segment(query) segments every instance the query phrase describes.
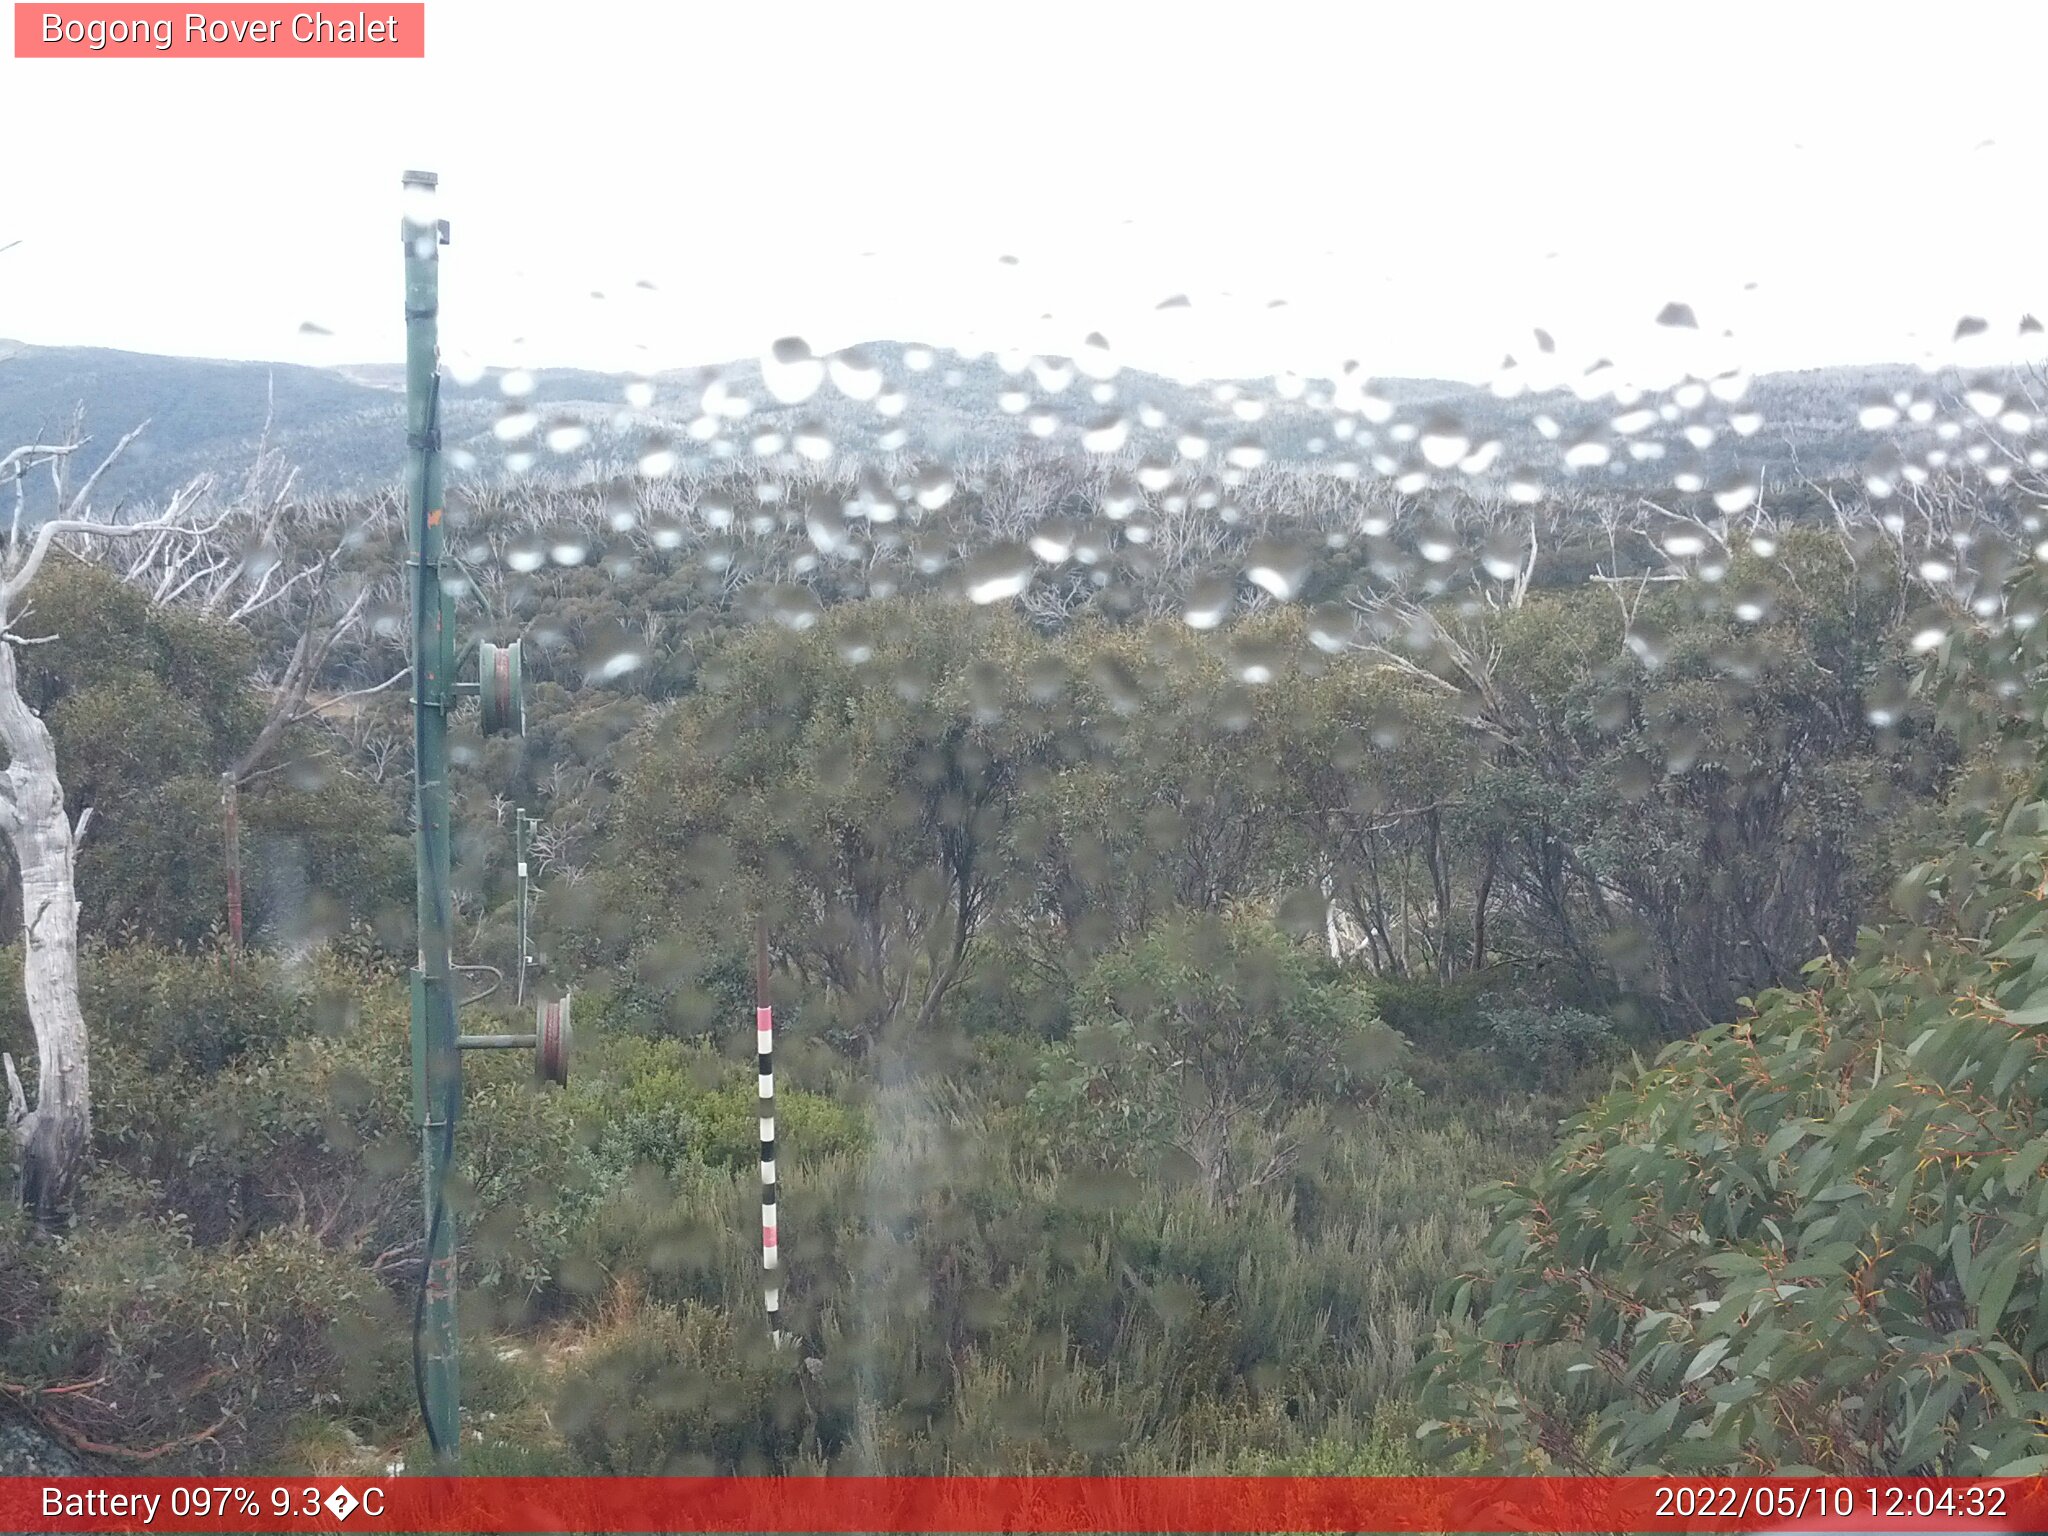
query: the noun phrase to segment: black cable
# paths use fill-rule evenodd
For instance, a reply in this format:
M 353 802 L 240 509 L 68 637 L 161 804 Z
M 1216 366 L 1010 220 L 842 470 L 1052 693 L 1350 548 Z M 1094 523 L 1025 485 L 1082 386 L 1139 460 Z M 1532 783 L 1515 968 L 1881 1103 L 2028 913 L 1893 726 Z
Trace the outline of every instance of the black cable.
M 446 1216 L 446 1179 L 453 1148 L 454 1120 L 444 1109 L 442 1144 L 438 1160 L 442 1175 L 435 1183 L 420 1282 L 416 1295 L 412 1335 L 412 1356 L 417 1399 L 428 1440 L 437 1459 L 446 1459 L 449 1449 L 441 1439 L 428 1405 L 423 1345 L 426 1303 L 437 1241 Z

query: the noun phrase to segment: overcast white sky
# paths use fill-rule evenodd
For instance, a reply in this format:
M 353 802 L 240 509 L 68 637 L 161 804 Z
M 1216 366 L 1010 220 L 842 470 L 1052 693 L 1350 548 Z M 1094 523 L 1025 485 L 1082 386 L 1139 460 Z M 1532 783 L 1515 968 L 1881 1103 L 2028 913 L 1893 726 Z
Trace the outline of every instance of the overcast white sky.
M 429 0 L 426 61 L 0 60 L 0 246 L 0 334 L 34 342 L 313 362 L 397 359 L 402 349 L 398 178 L 411 165 L 439 171 L 454 236 L 444 267 L 445 349 L 492 362 L 657 368 L 755 353 L 773 337 L 799 333 L 820 350 L 873 336 L 1068 351 L 1099 330 L 1126 361 L 1188 373 L 1322 372 L 1352 356 L 1373 372 L 1480 376 L 1543 325 L 1574 360 L 1608 354 L 1658 373 L 1676 337 L 1647 323 L 1669 299 L 1692 304 L 1710 341 L 1727 325 L 1752 368 L 1923 357 L 1969 312 L 2008 336 L 2023 310 L 2048 310 L 2048 199 L 2038 190 L 2048 119 L 2037 108 L 2048 8 L 2031 4 L 1158 4 L 625 3 L 621 0 Z

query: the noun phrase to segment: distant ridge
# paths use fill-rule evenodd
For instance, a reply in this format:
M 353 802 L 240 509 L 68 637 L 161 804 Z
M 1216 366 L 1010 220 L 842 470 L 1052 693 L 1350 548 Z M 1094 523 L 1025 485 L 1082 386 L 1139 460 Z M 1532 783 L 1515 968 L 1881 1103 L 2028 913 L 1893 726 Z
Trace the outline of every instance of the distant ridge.
M 1220 452 L 1233 440 L 1253 436 L 1274 463 L 1327 463 L 1350 452 L 1337 437 L 1332 413 L 1306 400 L 1276 400 L 1271 381 L 1238 381 L 1239 392 L 1269 402 L 1263 420 L 1239 421 L 1215 385 L 1189 386 L 1127 368 L 1115 377 L 1115 402 L 1096 404 L 1086 377 L 1058 377 L 1005 373 L 995 360 L 925 348 L 930 367 L 910 369 L 904 344 L 883 342 L 857 350 L 905 400 L 893 418 L 825 383 L 800 406 L 772 402 L 757 360 L 655 373 L 648 405 L 628 402 L 629 376 L 568 369 L 540 372 L 520 404 L 547 426 L 582 422 L 594 452 L 629 463 L 648 431 L 664 432 L 685 457 L 698 446 L 685 435 L 712 379 L 755 408 L 729 430 L 745 438 L 811 425 L 848 454 L 895 448 L 949 460 L 997 454 L 1031 443 L 1028 411 L 1011 411 L 1019 392 L 1059 417 L 1052 447 L 1079 450 L 1082 429 L 1124 415 L 1130 451 L 1173 453 L 1177 434 L 1196 429 Z M 328 367 L 201 359 L 0 341 L 0 444 L 9 445 L 62 429 L 81 403 L 94 438 L 107 443 L 146 418 L 151 425 L 103 485 L 108 500 L 156 501 L 198 472 L 235 477 L 250 465 L 269 421 L 269 441 L 299 468 L 299 485 L 308 492 L 358 491 L 396 483 L 403 459 L 403 369 L 391 363 Z M 1661 422 L 1631 438 L 1608 430 L 1618 409 L 1612 401 L 1588 403 L 1562 392 L 1501 401 L 1479 387 L 1441 380 L 1390 379 L 1374 385 L 1402 420 L 1451 415 L 1474 441 L 1500 439 L 1499 465 L 1528 464 L 1548 480 L 1592 485 L 1670 482 L 1671 467 L 1682 454 L 1698 453 L 1704 472 L 1727 473 L 1736 462 L 1767 473 L 1838 474 L 1854 468 L 1877 444 L 1856 419 L 1863 403 L 1930 386 L 1922 371 L 1904 364 L 1762 375 L 1739 404 L 1709 401 L 1703 419 L 1714 428 L 1716 446 L 1702 454 L 1682 441 L 1679 423 Z M 486 475 L 502 467 L 505 451 L 492 426 L 511 407 L 502 386 L 510 369 L 492 369 L 466 387 L 449 381 L 444 399 L 444 436 Z M 1565 468 L 1562 447 L 1591 434 L 1610 443 L 1613 456 L 1593 474 Z M 1633 445 L 1652 439 L 1666 446 L 1653 458 Z M 1728 419 L 1760 417 L 1746 435 Z M 574 467 L 542 447 L 539 462 Z

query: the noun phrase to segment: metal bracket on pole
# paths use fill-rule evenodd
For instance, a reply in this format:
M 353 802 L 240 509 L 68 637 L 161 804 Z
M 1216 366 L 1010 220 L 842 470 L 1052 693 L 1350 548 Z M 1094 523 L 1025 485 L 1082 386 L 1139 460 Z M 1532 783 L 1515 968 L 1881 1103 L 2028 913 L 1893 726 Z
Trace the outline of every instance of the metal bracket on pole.
M 570 997 L 566 995 L 560 999 L 540 1001 L 536 1010 L 536 1029 L 534 1033 L 462 1035 L 457 1038 L 457 1048 L 464 1050 L 530 1050 L 534 1052 L 536 1077 L 544 1082 L 566 1087 L 573 1044 Z

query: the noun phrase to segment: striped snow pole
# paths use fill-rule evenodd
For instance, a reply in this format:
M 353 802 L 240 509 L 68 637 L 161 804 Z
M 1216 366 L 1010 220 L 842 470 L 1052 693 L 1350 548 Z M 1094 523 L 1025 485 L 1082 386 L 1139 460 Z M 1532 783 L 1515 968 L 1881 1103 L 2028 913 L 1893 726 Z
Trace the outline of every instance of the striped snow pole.
M 779 1259 L 773 1057 L 773 1018 L 769 992 L 765 922 L 757 926 L 756 1019 L 760 1113 L 759 1126 L 762 1193 L 761 1209 L 764 1304 L 772 1341 L 779 1346 L 782 1338 L 779 1326 Z

